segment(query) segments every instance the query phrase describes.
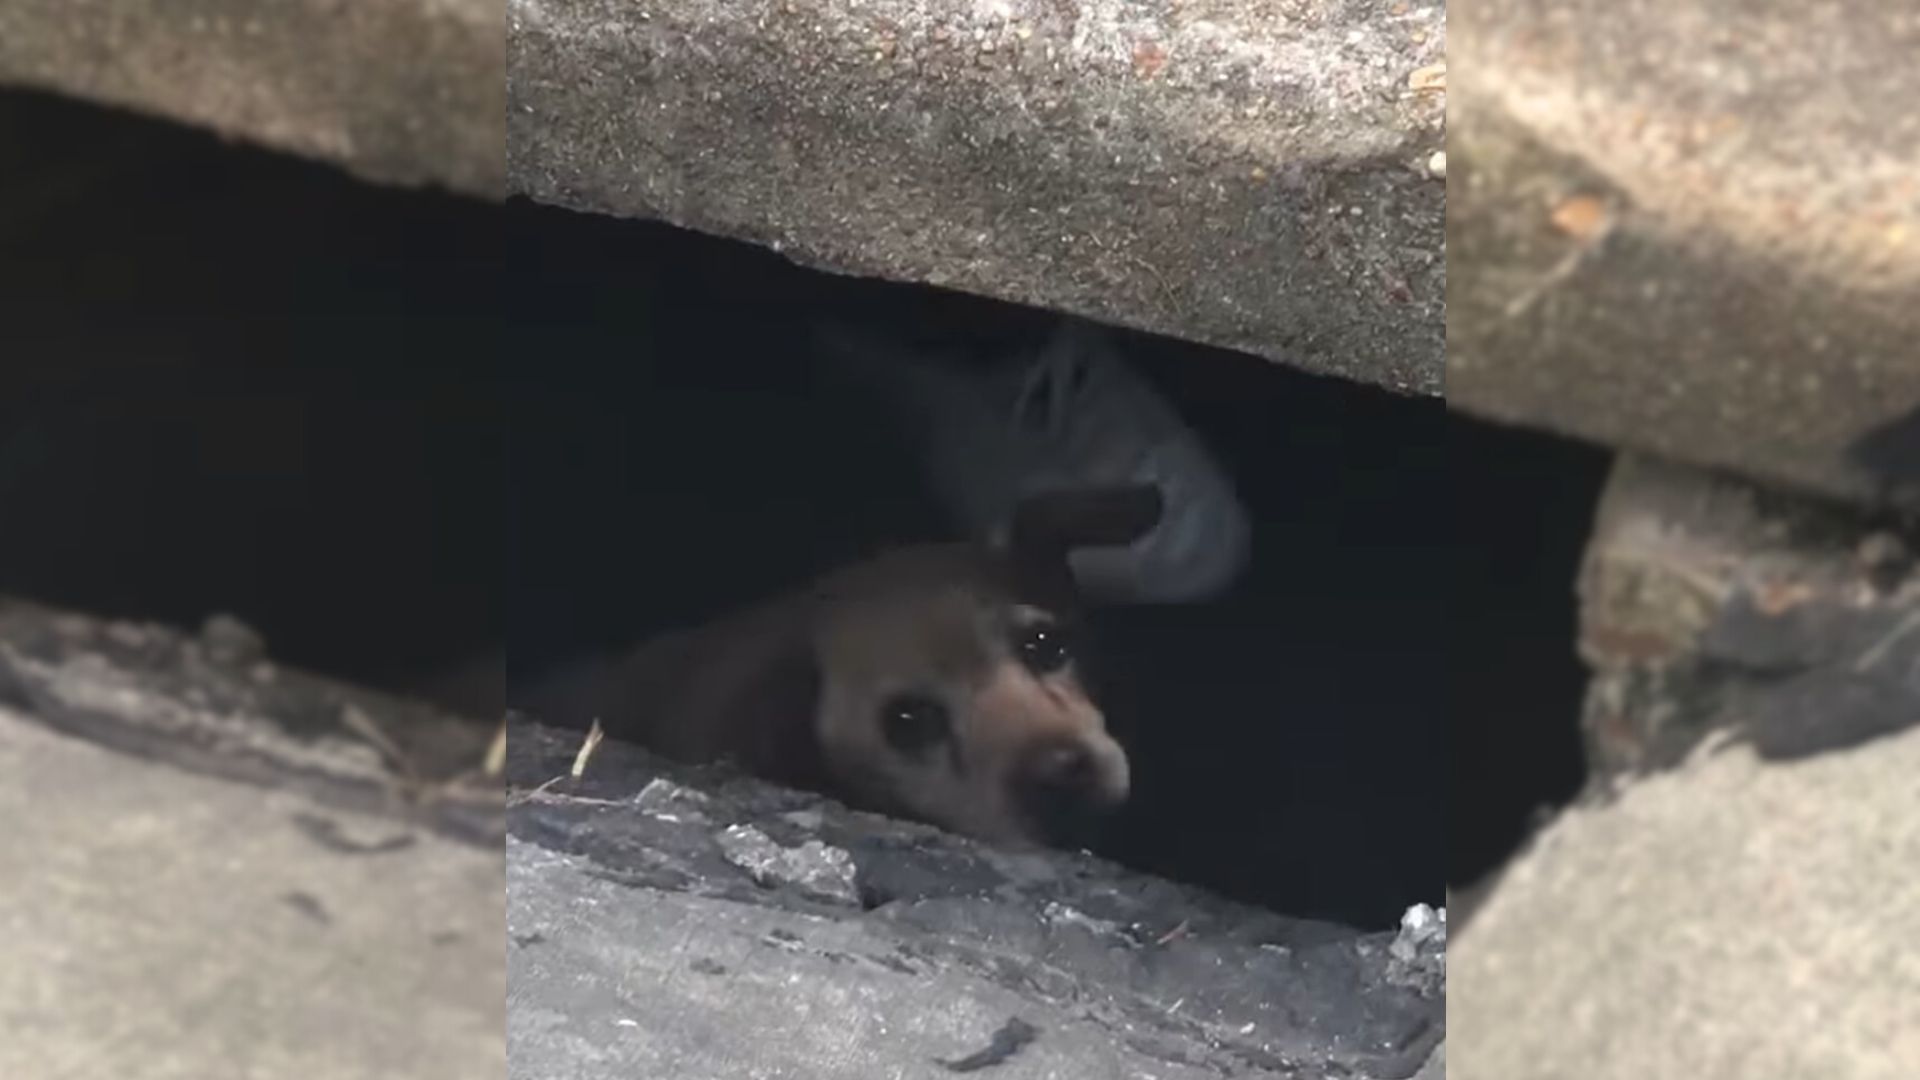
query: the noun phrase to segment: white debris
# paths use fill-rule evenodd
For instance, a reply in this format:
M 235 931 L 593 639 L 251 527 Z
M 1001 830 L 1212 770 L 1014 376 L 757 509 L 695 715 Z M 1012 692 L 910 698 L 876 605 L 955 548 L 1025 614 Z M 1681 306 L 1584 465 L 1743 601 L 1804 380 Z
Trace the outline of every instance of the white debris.
M 1403 915 L 1399 932 L 1389 948 L 1390 956 L 1403 963 L 1411 963 L 1430 945 L 1437 950 L 1444 951 L 1446 940 L 1446 916 L 1444 908 L 1437 910 L 1426 904 L 1414 904 Z
M 1103 936 L 1118 934 L 1120 927 L 1115 923 L 1090 916 L 1072 907 L 1056 902 L 1050 902 L 1043 910 L 1043 915 L 1049 924 L 1056 926 L 1072 925 L 1085 929 L 1094 934 Z
M 709 820 L 700 808 L 710 803 L 709 797 L 703 792 L 657 777 L 648 783 L 633 799 L 634 805 L 641 811 L 659 819 L 680 823 L 705 824 Z
M 784 847 L 753 826 L 735 825 L 723 830 L 718 839 L 724 858 L 750 873 L 755 881 L 765 886 L 787 885 L 815 898 L 857 905 L 859 901 L 854 862 L 848 851 L 811 840 L 795 848 Z

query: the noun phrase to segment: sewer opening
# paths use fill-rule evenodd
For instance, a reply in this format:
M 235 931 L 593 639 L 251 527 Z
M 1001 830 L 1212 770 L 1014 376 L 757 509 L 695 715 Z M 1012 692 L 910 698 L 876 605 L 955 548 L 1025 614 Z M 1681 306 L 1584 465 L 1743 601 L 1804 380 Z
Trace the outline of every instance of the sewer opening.
M 1449 422 L 1442 405 L 1299 373 L 1253 357 L 1126 333 L 1124 357 L 1166 396 L 1230 471 L 1254 525 L 1252 569 L 1220 599 L 1193 604 L 1101 609 L 1093 617 L 1104 707 L 1133 761 L 1134 797 L 1096 850 L 1124 863 L 1286 912 L 1385 927 L 1413 902 L 1442 903 L 1446 876 L 1446 610 Z M 590 217 L 516 201 L 508 205 L 513 337 L 508 603 L 510 681 L 579 653 L 702 622 L 896 543 L 952 537 L 904 443 L 866 397 L 841 391 L 807 333 L 819 314 L 884 326 L 911 349 L 964 343 L 984 354 L 1034 343 L 1057 316 L 948 292 L 816 273 L 764 249 L 652 224 Z
M 235 615 L 261 633 L 274 660 L 378 688 L 405 690 L 499 637 L 501 422 L 497 389 L 498 327 L 474 315 L 499 311 L 499 207 L 441 194 L 373 188 L 341 172 L 120 111 L 25 92 L 0 94 L 0 136 L 10 162 L 0 179 L 0 293 L 9 314 L 0 371 L 0 593 L 105 616 L 194 628 L 214 612 Z
M 1588 776 L 1579 722 L 1588 674 L 1578 657 L 1576 581 L 1611 454 L 1589 444 L 1455 415 L 1450 417 L 1446 451 L 1452 476 L 1449 518 L 1456 549 L 1449 581 L 1447 720 L 1451 752 L 1449 888 L 1471 891 L 1519 850 L 1540 820 L 1572 801 Z
M 909 460 L 858 401 L 819 386 L 794 327 L 819 308 L 979 344 L 1027 340 L 1052 318 L 1007 305 L 808 272 L 767 251 L 659 226 L 361 185 L 337 171 L 121 113 L 32 94 L 0 95 L 0 123 L 36 170 L 9 174 L 8 187 L 46 196 L 5 220 L 7 295 L 20 299 L 0 395 L 0 592 L 107 615 L 191 626 L 226 611 L 260 629 L 278 661 L 405 693 L 505 642 L 517 671 L 585 647 L 697 622 L 888 544 L 948 535 Z M 1097 628 L 1107 714 L 1134 758 L 1135 798 L 1099 850 L 1128 864 L 1294 914 L 1384 927 L 1413 901 L 1442 901 L 1450 794 L 1441 762 L 1449 723 L 1438 688 L 1446 678 L 1450 423 L 1442 408 L 1215 350 L 1127 334 L 1127 355 L 1225 460 L 1255 521 L 1254 569 L 1229 595 L 1207 604 L 1105 611 Z M 486 697 L 469 685 L 447 695 L 458 705 Z

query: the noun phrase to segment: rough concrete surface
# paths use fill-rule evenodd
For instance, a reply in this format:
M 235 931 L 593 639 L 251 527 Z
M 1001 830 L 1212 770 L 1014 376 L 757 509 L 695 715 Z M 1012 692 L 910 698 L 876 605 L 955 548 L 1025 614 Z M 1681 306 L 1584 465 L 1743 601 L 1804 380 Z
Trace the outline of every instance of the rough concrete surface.
M 163 626 L 97 619 L 0 596 L 0 702 L 30 713 L 44 724 L 138 756 L 154 758 L 201 773 L 294 790 L 345 809 L 384 814 L 494 850 L 504 837 L 504 791 L 483 773 L 493 728 L 425 705 L 323 679 L 272 663 L 259 636 L 230 616 L 214 616 L 197 635 Z
M 612 740 L 597 745 L 581 778 L 567 778 L 581 735 L 524 722 L 510 729 L 508 776 L 516 791 L 508 844 L 509 1053 L 516 1075 L 588 1078 L 644 1076 L 873 1078 L 949 1076 L 951 1063 L 1000 1057 L 991 1074 L 1017 1078 L 1404 1078 L 1433 1068 L 1444 1028 L 1445 919 L 1431 912 L 1412 915 L 1399 934 L 1373 934 L 1261 912 L 1076 854 L 1001 852 L 918 825 L 850 812 L 818 796 L 771 787 L 717 768 L 682 769 Z
M 0 704 L 0 819 L 8 823 L 0 852 L 0 929 L 6 944 L 0 979 L 0 1075 L 39 1080 L 257 1078 L 481 1080 L 506 1076 L 501 1004 L 505 995 L 502 855 L 397 824 L 390 819 L 325 808 L 301 794 L 210 778 L 134 758 L 52 731 L 31 715 Z M 337 849 L 341 842 L 364 845 L 358 854 Z
M 1590 763 L 1602 777 L 1667 768 L 1683 760 L 1711 733 L 1725 729 L 1769 760 L 1787 760 L 1875 740 L 1920 723 L 1920 574 L 1915 571 L 1920 535 L 1891 520 L 1878 522 L 1816 503 L 1774 494 L 1744 481 L 1629 455 L 1618 463 L 1605 491 L 1581 575 L 1580 652 L 1594 672 L 1584 716 Z
M 433 185 L 494 199 L 503 194 L 504 32 L 501 5 L 487 0 L 77 0 L 8 0 L 0 5 L 0 83 L 50 90 L 209 128 L 224 135 L 335 163 L 371 181 Z
M 1611 803 L 1575 809 L 1562 816 L 1509 871 L 1449 949 L 1449 1056 L 1453 1080 L 1642 1080 L 1654 1076 L 1700 1080 L 1905 1080 L 1920 1061 L 1920 952 L 1910 947 L 1920 885 L 1920 729 L 1881 742 L 1785 764 L 1763 762 L 1750 748 L 1704 749 L 1682 769 L 1631 783 Z
M 1626 455 L 1608 483 L 1581 578 L 1581 651 L 1594 670 L 1584 721 L 1595 777 L 1590 789 L 1483 890 L 1450 953 L 1453 1072 L 1470 1080 L 1600 1080 L 1669 1076 L 1700 1080 L 1873 1080 L 1910 1076 L 1920 1058 L 1920 954 L 1907 946 L 1920 887 L 1920 589 L 1911 532 L 1842 507 L 1788 496 L 1722 474 Z
M 1444 158 L 1444 7 L 1404 0 L 1199 0 L 1159 6 L 1115 0 L 774 0 L 654 4 L 609 0 L 509 0 L 508 141 L 509 189 L 541 201 L 595 212 L 648 217 L 767 244 L 800 261 L 846 272 L 948 286 L 1242 350 L 1412 393 L 1442 390 Z
M 1920 203 L 1920 121 L 1908 103 L 1920 98 L 1920 13 L 1910 4 L 1628 0 L 1476 0 L 1456 5 L 1449 141 L 1452 170 L 1447 227 L 1452 277 L 1447 327 L 1448 401 L 1474 412 L 1850 498 L 1920 504 Z

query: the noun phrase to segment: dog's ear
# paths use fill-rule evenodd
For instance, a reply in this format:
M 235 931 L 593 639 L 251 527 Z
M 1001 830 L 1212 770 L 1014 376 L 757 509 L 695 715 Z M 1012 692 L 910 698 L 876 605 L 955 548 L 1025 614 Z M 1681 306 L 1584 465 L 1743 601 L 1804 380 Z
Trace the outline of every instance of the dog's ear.
M 1004 552 L 1026 589 L 1045 601 L 1063 602 L 1077 593 L 1068 559 L 1075 548 L 1129 545 L 1157 527 L 1166 507 L 1160 488 L 1151 484 L 1129 484 L 1041 492 L 1023 498 L 1013 512 Z
M 1008 542 L 1009 554 L 1020 562 L 1038 565 L 1051 563 L 1064 564 L 1069 553 L 1080 547 L 1130 545 L 1157 526 L 1164 512 L 1164 497 L 1154 484 L 1130 484 L 1043 492 L 1027 496 L 1013 510 Z
M 815 722 L 824 681 L 811 639 L 798 631 L 763 638 L 712 673 L 719 680 L 711 684 L 705 720 L 724 733 L 724 751 L 748 771 L 794 787 L 819 789 L 828 779 Z

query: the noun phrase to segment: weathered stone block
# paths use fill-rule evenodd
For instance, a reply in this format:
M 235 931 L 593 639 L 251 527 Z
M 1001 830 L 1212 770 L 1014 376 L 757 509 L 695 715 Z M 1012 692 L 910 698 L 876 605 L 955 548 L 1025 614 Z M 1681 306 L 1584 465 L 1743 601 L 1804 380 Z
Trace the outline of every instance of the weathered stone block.
M 1909 5 L 1571 0 L 1481 0 L 1455 5 L 1448 217 L 1447 399 L 1476 413 L 1856 500 L 1920 502 L 1920 198 L 1920 123 L 1907 103 L 1920 98 L 1920 15 Z
M 580 778 L 569 777 L 582 736 L 528 722 L 509 728 L 509 1045 L 516 1071 L 585 1077 L 802 1075 L 834 1080 L 936 1072 L 936 1064 L 1005 1057 L 993 1074 L 1013 1078 L 1204 1077 L 1409 1078 L 1434 1056 L 1444 1033 L 1444 917 L 1416 908 L 1398 935 L 1285 918 L 1077 854 L 1003 852 L 923 826 L 850 811 L 816 795 L 775 788 L 717 767 L 681 768 L 613 740 L 597 744 Z
M 513 192 L 576 209 L 654 218 L 769 245 L 800 261 L 840 271 L 953 287 L 1237 349 L 1411 393 L 1441 393 L 1444 298 L 1442 135 L 1445 76 L 1443 7 L 1372 0 L 1211 0 L 1159 7 L 1111 0 L 1000 0 L 979 5 L 898 0 L 643 4 L 597 0 L 514 0 L 509 4 L 508 175 Z
M 384 183 L 440 185 L 458 192 L 498 199 L 503 191 L 505 36 L 501 6 L 488 0 L 279 0 L 270 4 L 246 0 L 11 0 L 0 7 L 0 82 L 58 92 L 212 129 L 220 134 L 339 165 L 364 178 Z
M 1873 521 L 1843 509 L 1778 495 L 1738 480 L 1632 456 L 1622 459 L 1608 485 L 1581 577 L 1581 652 L 1595 672 L 1584 717 L 1593 763 L 1604 774 L 1669 766 L 1685 757 L 1708 733 L 1725 729 L 1769 759 L 1790 758 L 1864 742 L 1920 722 L 1920 574 L 1914 573 L 1914 535 L 1892 519 Z

